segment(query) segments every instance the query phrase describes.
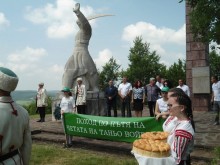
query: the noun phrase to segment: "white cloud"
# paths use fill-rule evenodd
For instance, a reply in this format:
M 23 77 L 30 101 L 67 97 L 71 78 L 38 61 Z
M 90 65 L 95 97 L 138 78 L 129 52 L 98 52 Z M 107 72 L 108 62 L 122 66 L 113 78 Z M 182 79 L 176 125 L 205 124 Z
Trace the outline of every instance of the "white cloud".
M 109 60 L 112 56 L 112 52 L 108 49 L 103 49 L 105 50 L 100 51 L 98 57 L 99 58 L 94 59 L 94 61 L 96 65 L 97 69 L 101 70 L 103 65 L 105 65 Z
M 164 27 L 160 28 L 158 28 L 154 25 L 150 23 L 142 22 L 137 22 L 139 23 L 128 25 L 130 26 L 125 27 L 123 32 L 122 39 L 131 43 L 132 43 L 135 38 L 136 37 L 141 35 L 145 42 L 146 41 L 152 44 L 156 44 L 161 43 L 159 44 L 166 43 L 173 43 L 181 45 L 184 45 L 185 43 L 185 25 L 183 25 L 180 29 L 176 31 L 172 29 Z
M 47 51 L 45 49 L 41 48 L 36 49 L 29 47 L 27 47 L 22 50 L 18 51 L 14 53 L 9 54 L 9 55 L 7 58 L 7 62 L 6 66 L 18 72 L 26 72 L 32 74 L 37 70 L 37 66 L 39 65 L 39 61 L 40 61 L 42 57 L 47 55 Z
M 3 66 L 9 68 L 15 72 L 18 76 L 19 78 L 19 82 L 18 89 L 27 89 L 24 87 L 28 87 L 28 89 L 36 89 L 39 82 L 44 82 L 49 90 L 59 90 L 59 85 L 61 89 L 61 78 L 63 73 L 64 67 L 64 66 L 56 64 L 51 65 L 46 62 L 46 56 L 48 55 L 47 51 L 43 48 L 32 48 L 27 46 L 27 47 L 21 50 L 19 50 L 8 55 L 7 60 L 4 65 L 0 62 L 0 66 Z
M 72 0 L 56 0 L 56 3 L 54 4 L 49 3 L 44 6 L 45 7 L 39 8 L 35 8 L 35 9 L 30 6 L 29 5 L 26 9 L 27 12 L 25 18 L 35 24 L 44 24 L 48 27 L 47 28 L 46 32 L 49 38 L 64 38 L 69 36 L 76 32 L 78 28 L 75 22 L 76 21 L 76 17 L 74 11 L 73 13 L 73 9 L 74 7 L 76 2 Z M 88 6 L 84 7 L 80 7 L 82 8 L 80 9 L 85 16 L 92 15 L 94 12 L 93 8 L 92 8 Z
M 137 36 L 141 36 L 144 42 L 150 43 L 150 47 L 151 51 L 156 51 L 159 56 L 161 57 L 161 61 L 159 62 L 163 63 L 168 66 L 172 64 L 178 60 L 180 57 L 180 59 L 184 59 L 185 58 L 183 54 L 179 53 L 185 48 L 185 36 L 186 38 L 185 31 L 185 23 L 180 29 L 176 30 L 165 27 L 160 28 L 150 23 L 142 22 L 138 22 L 135 24 L 131 24 L 124 28 L 122 36 L 122 39 L 126 41 L 131 45 L 129 46 L 133 46 L 133 42 L 134 40 Z
M 8 57 L 8 61 L 14 63 L 21 65 L 20 64 L 30 63 L 34 62 L 39 61 L 39 59 L 43 56 L 47 55 L 47 51 L 46 50 L 42 48 L 34 49 L 30 47 L 26 47 L 26 48 L 20 51 L 18 51 L 9 55 Z
M 7 20 L 3 12 L 2 14 L 0 11 L 0 27 L 3 26 L 9 26 L 10 24 L 9 20 Z

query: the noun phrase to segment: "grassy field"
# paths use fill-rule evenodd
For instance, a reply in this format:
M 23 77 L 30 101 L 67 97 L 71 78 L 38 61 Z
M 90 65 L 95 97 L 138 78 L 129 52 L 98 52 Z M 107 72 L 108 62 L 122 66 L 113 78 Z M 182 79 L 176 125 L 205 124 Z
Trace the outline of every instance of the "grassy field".
M 73 148 L 67 149 L 62 148 L 62 146 L 53 144 L 42 143 L 36 142 L 38 143 L 33 143 L 32 148 L 32 153 L 30 165 L 103 165 L 138 165 L 137 161 L 136 160 L 132 155 L 130 156 L 114 154 L 104 153 L 106 152 L 100 152 L 82 149 L 77 148 L 77 149 Z

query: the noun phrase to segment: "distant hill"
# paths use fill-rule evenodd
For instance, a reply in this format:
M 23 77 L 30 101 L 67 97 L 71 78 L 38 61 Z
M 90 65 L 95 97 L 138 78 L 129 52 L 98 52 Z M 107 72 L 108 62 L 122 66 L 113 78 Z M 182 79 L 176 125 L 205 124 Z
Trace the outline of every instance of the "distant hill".
M 13 98 L 14 101 L 30 101 L 35 99 L 36 97 L 37 92 L 34 90 L 18 90 L 11 93 L 11 94 Z M 48 95 L 48 96 L 52 97 L 56 97 L 55 96 L 59 91 L 54 90 L 52 91 L 47 91 Z

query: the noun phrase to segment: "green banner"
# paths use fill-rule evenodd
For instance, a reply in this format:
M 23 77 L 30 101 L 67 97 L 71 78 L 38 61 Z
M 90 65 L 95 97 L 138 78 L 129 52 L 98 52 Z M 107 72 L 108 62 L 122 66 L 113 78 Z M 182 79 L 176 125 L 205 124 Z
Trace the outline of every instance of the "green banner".
M 115 117 L 105 117 L 86 115 L 67 113 L 65 113 L 63 117 L 64 119 L 64 125 L 66 134 L 91 138 L 98 139 L 102 139 L 114 141 L 117 141 L 132 142 L 137 139 L 140 138 L 140 135 L 145 132 L 158 131 L 162 131 L 162 125 L 164 121 L 162 119 L 158 121 L 153 117 L 139 117 L 141 118 L 133 117 L 129 118 Z

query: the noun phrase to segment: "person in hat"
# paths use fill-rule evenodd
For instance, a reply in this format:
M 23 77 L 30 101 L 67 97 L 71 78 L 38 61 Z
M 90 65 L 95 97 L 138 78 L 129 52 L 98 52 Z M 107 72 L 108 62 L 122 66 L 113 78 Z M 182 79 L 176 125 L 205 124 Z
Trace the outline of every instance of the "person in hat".
M 158 120 L 160 118 L 166 119 L 169 115 L 168 106 L 167 108 L 168 98 L 168 94 L 169 88 L 167 87 L 163 87 L 161 90 L 161 94 L 162 98 L 158 99 L 156 102 L 155 112 L 156 120 Z
M 28 165 L 30 159 L 32 142 L 31 137 L 31 133 L 29 123 L 29 116 L 27 110 L 22 107 L 14 102 L 11 96 L 11 92 L 14 91 L 17 86 L 19 80 L 16 74 L 8 68 L 0 67 L 0 164 L 11 165 Z
M 61 116 L 63 127 L 64 129 L 63 114 L 66 113 L 70 113 L 75 112 L 75 102 L 73 96 L 71 96 L 71 93 L 70 88 L 66 87 L 64 87 L 62 91 L 64 96 L 63 97 L 60 104 L 61 112 Z M 66 144 L 65 142 L 64 147 L 67 147 L 68 148 L 72 146 L 72 136 L 70 135 L 65 134 L 66 140 Z M 64 130 L 65 132 L 65 129 Z
M 42 83 L 39 83 L 39 87 L 37 93 L 36 100 L 37 108 L 37 112 L 39 112 L 40 118 L 37 122 L 45 122 L 45 111 L 47 104 L 47 93 L 45 88 L 44 87 L 44 83 L 40 82 Z
M 77 85 L 75 87 L 75 96 L 77 112 L 80 114 L 86 114 L 86 91 L 87 93 L 85 85 L 82 82 L 82 78 L 80 77 L 78 78 L 77 79 Z

